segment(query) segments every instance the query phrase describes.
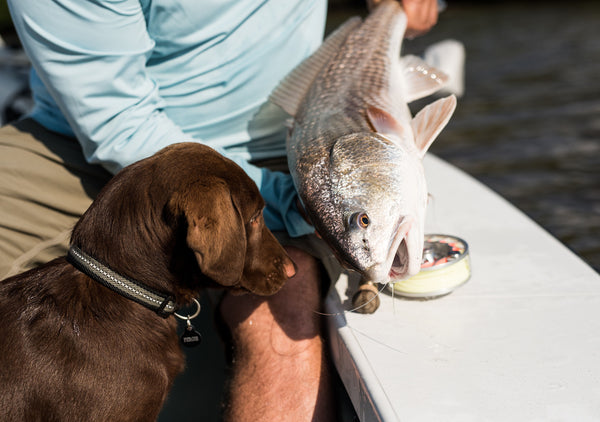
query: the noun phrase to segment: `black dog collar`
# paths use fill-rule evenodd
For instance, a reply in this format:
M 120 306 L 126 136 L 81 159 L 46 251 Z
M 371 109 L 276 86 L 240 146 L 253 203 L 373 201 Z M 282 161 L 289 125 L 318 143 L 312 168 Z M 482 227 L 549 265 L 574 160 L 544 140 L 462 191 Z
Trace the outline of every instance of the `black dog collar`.
M 67 257 L 68 261 L 76 268 L 98 282 L 127 298 L 132 300 L 152 310 L 162 317 L 165 318 L 175 313 L 176 308 L 173 296 L 153 290 L 141 283 L 120 275 L 82 251 L 77 247 L 72 245 L 69 250 Z

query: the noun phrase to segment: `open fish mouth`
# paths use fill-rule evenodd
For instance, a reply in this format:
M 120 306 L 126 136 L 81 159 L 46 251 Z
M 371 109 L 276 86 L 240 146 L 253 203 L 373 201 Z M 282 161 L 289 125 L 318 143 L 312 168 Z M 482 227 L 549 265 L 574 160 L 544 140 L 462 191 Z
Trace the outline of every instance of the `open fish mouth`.
M 408 275 L 408 270 L 409 256 L 406 238 L 403 238 L 395 253 L 392 264 L 389 274 L 390 279 L 393 281 L 401 279 Z
M 391 267 L 389 271 L 389 277 L 391 281 L 398 281 L 413 275 L 419 271 L 420 267 L 420 257 L 418 257 L 420 250 L 416 250 L 415 239 L 416 234 L 413 229 L 416 222 L 414 218 L 408 217 L 404 217 L 401 221 L 390 250 L 390 255 L 393 253 L 393 258 L 390 256 L 389 261 L 391 261 Z M 415 266 L 415 259 L 419 259 L 419 265 Z

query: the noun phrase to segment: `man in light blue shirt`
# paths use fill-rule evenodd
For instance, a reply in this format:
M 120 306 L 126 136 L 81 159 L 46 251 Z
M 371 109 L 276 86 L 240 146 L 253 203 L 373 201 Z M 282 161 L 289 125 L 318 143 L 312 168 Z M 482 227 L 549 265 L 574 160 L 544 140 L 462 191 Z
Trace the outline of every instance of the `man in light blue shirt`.
M 296 205 L 298 199 L 290 175 L 254 166 L 251 162 L 285 156 L 285 131 L 281 111 L 264 103 L 277 82 L 318 47 L 322 39 L 326 12 L 326 0 L 8 0 L 13 21 L 33 66 L 31 85 L 36 105 L 29 118 L 0 130 L 0 199 L 0 278 L 65 253 L 69 230 L 110 175 L 174 142 L 189 141 L 203 142 L 240 164 L 258 186 L 266 201 L 265 220 L 272 231 L 283 231 L 296 238 L 312 233 L 313 229 L 302 217 Z M 236 358 L 227 413 L 232 420 L 333 420 L 333 407 L 324 346 L 316 313 L 320 303 L 319 280 L 321 275 L 317 261 L 302 249 L 286 247 L 299 268 L 297 273 L 275 297 L 225 296 L 220 309 L 231 330 L 235 346 L 248 352 Z M 404 0 L 410 27 L 418 31 L 432 27 L 437 16 L 436 0 Z
M 296 237 L 313 231 L 295 210 L 295 192 L 289 176 L 252 166 L 247 161 L 286 155 L 281 117 L 274 112 L 260 119 L 260 127 L 254 128 L 258 136 L 250 138 L 249 125 L 275 84 L 300 61 L 317 48 L 322 40 L 326 8 L 324 0 L 278 2 L 171 0 L 90 1 L 83 3 L 76 0 L 50 1 L 23 0 L 10 2 L 13 19 L 34 68 L 30 83 L 37 103 L 31 116 L 47 129 L 78 138 L 88 162 L 101 165 L 113 174 L 125 166 L 153 154 L 163 147 L 175 142 L 194 140 L 206 143 L 239 163 L 257 184 L 268 204 L 266 215 L 267 223 L 272 230 L 286 230 Z

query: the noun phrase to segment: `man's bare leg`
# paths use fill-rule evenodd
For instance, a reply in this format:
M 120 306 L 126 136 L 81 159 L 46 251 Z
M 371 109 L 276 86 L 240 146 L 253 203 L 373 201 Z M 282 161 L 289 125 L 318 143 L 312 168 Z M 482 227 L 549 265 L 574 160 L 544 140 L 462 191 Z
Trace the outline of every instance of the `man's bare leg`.
M 286 249 L 297 266 L 297 273 L 275 296 L 264 298 L 249 295 L 239 296 L 227 295 L 221 306 L 221 312 L 231 331 L 235 348 L 233 370 L 225 418 L 229 421 L 241 422 L 246 421 L 335 421 L 335 407 L 325 353 L 325 345 L 320 335 L 321 329 L 320 316 L 313 311 L 319 310 L 321 306 L 319 265 L 313 257 L 298 249 L 290 247 Z

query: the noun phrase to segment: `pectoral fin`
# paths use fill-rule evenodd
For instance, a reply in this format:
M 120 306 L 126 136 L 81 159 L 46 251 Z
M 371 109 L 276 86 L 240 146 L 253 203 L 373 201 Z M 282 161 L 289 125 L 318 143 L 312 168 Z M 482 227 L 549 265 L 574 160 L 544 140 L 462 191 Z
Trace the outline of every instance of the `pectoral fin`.
M 434 93 L 443 87 L 448 80 L 448 76 L 444 73 L 436 68 L 432 67 L 423 60 L 418 57 L 412 55 L 408 55 L 401 58 L 401 63 L 403 71 L 405 95 L 407 104 L 418 99 L 423 98 Z
M 406 139 L 407 137 L 407 128 L 397 121 L 391 114 L 386 111 L 374 106 L 369 106 L 366 113 L 370 123 L 375 130 L 377 132 L 389 137 L 395 138 Z
M 412 129 L 414 134 L 416 145 L 421 157 L 423 157 L 433 142 L 448 122 L 455 109 L 457 101 L 455 95 L 453 95 L 440 99 L 420 110 L 411 122 Z

